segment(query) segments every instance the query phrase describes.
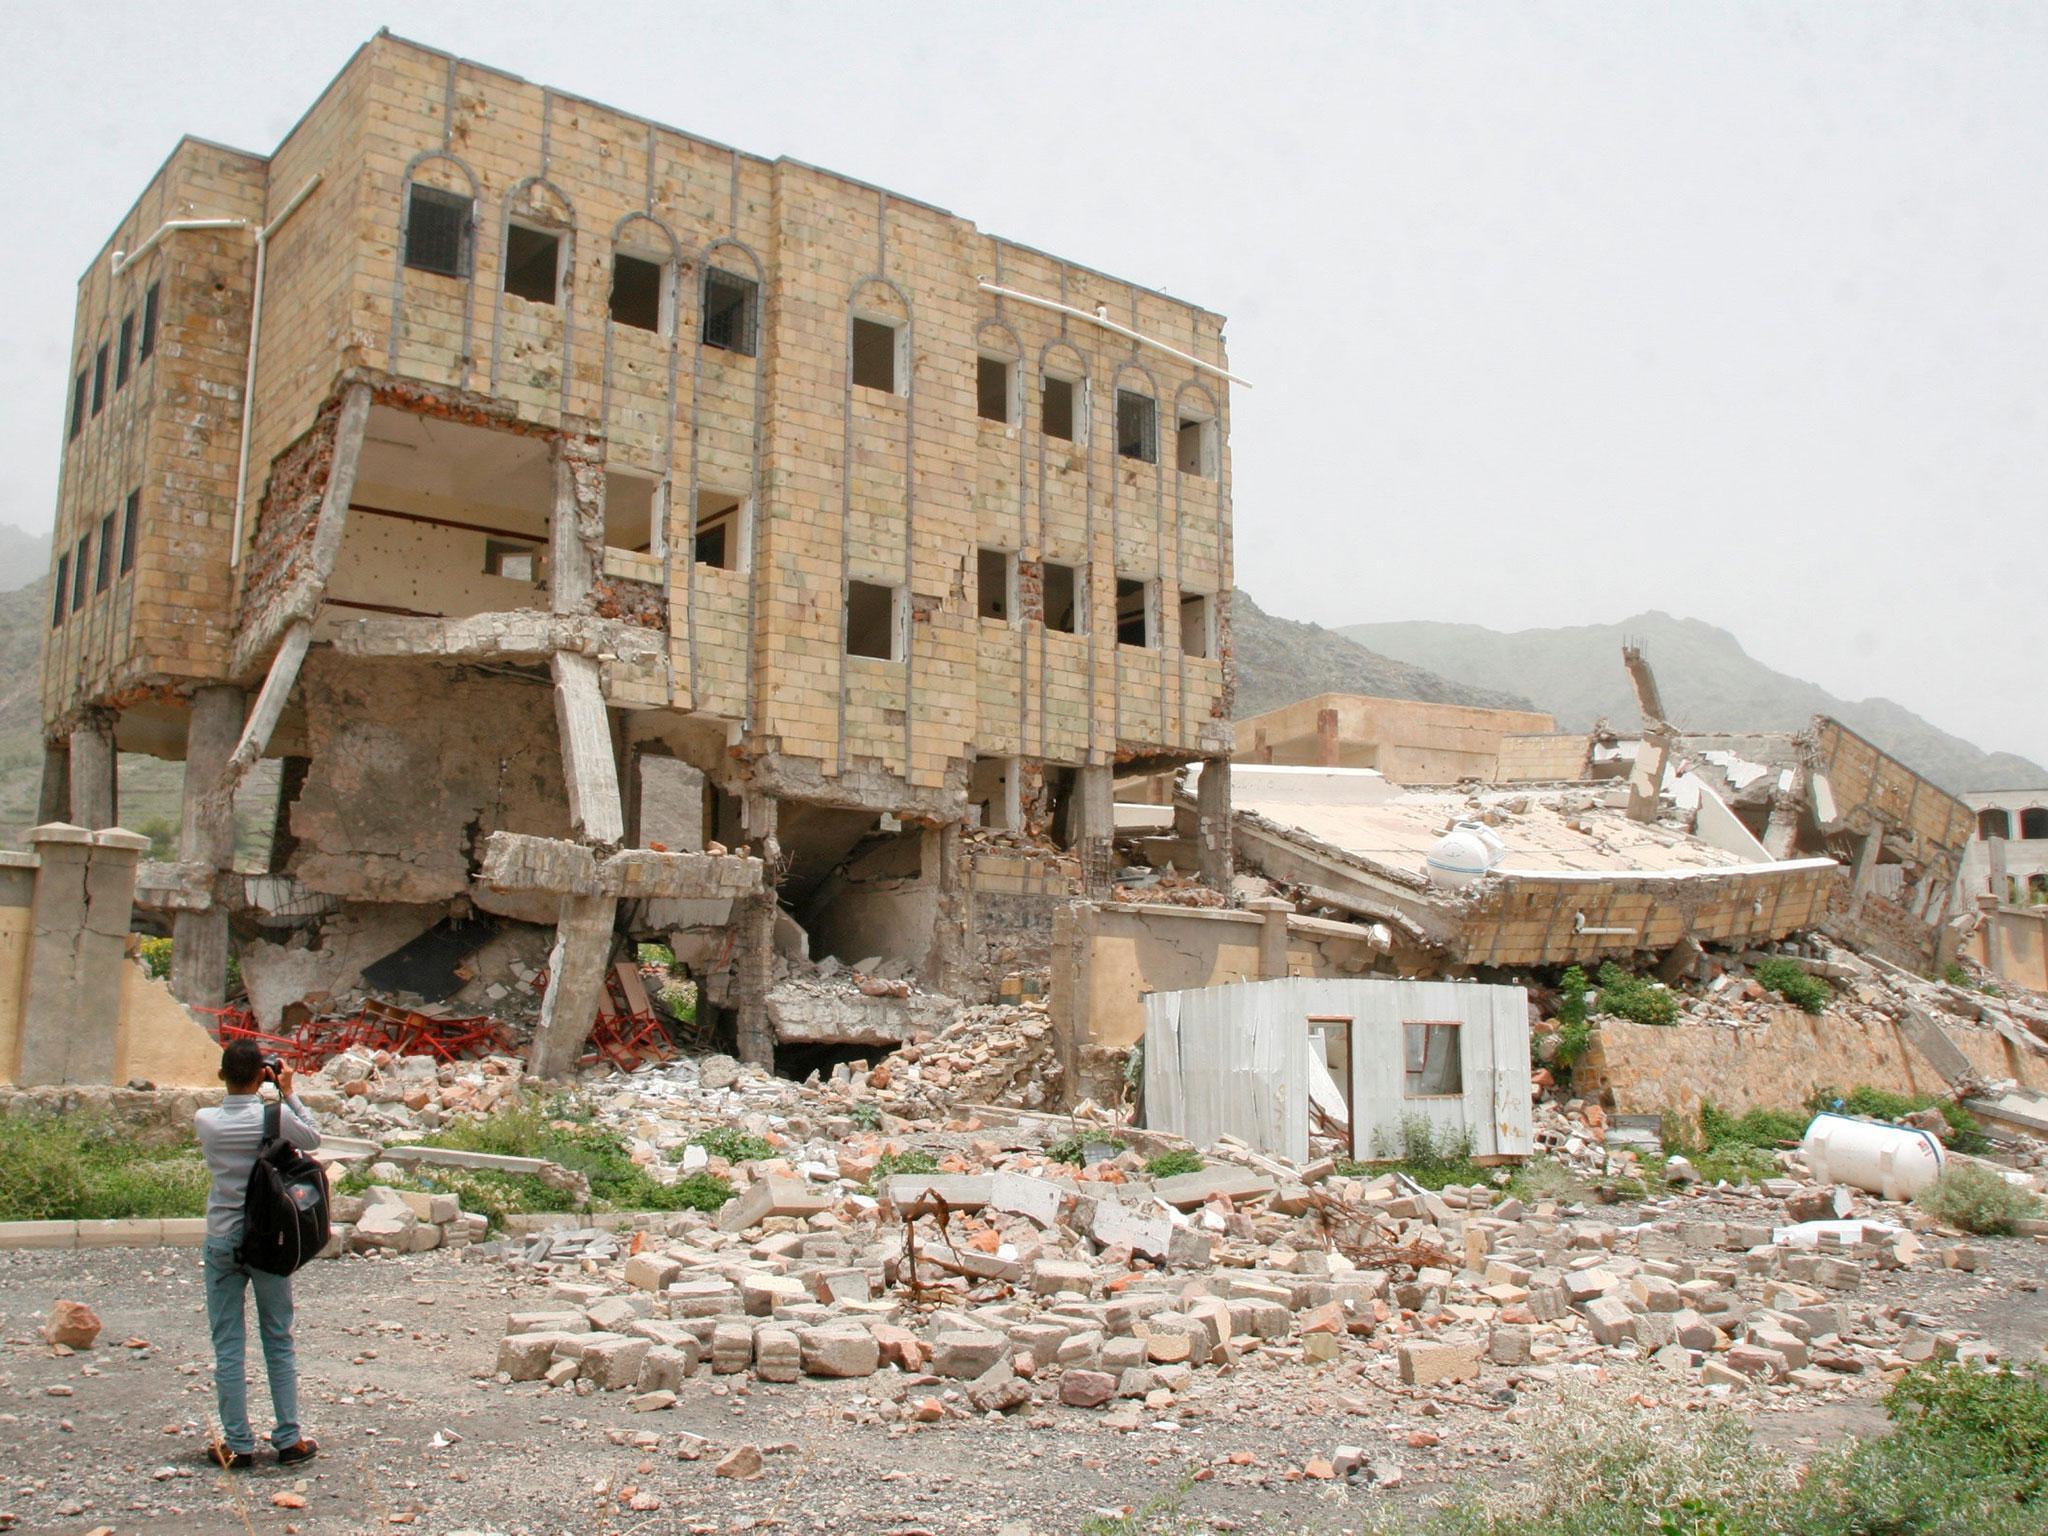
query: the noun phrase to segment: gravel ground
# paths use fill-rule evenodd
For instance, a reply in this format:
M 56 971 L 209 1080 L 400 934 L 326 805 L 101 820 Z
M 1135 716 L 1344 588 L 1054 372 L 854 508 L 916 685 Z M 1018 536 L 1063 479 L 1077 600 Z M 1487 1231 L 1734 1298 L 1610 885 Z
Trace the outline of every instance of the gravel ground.
M 1254 1359 L 1234 1372 L 1204 1371 L 1164 1416 L 1118 1434 L 1093 1412 L 1047 1408 L 1001 1420 L 889 1426 L 872 1412 L 889 1379 L 769 1386 L 697 1377 L 673 1410 L 635 1415 L 621 1393 L 584 1396 L 497 1384 L 490 1375 L 505 1313 L 544 1298 L 547 1283 L 449 1254 L 314 1264 L 296 1282 L 302 1421 L 324 1450 L 309 1467 L 230 1476 L 200 1463 L 212 1426 L 211 1373 L 196 1249 L 0 1254 L 0 1524 L 0 1530 L 137 1533 L 295 1532 L 315 1536 L 381 1531 L 542 1533 L 790 1531 L 1053 1536 L 1197 1478 L 1181 1504 L 1186 1530 L 1342 1532 L 1389 1499 L 1411 1505 L 1467 1477 L 1513 1478 L 1521 1452 L 1504 1372 L 1441 1394 L 1407 1392 L 1378 1370 Z M 1858 1304 L 1876 1300 L 1924 1313 L 1936 1326 L 1979 1330 L 2015 1359 L 2038 1359 L 2048 1343 L 2048 1309 L 2039 1290 L 2042 1246 L 2008 1240 L 1977 1275 L 1925 1268 L 1869 1278 Z M 1786 1451 L 1804 1452 L 1882 1425 L 1874 1383 L 1849 1401 L 1788 1395 L 1756 1401 L 1759 1436 Z M 106 1323 L 95 1350 L 62 1357 L 41 1341 L 40 1316 L 60 1297 L 89 1302 Z M 1401 1470 L 1396 1486 L 1304 1480 L 1303 1464 L 1343 1443 L 1364 1447 L 1375 1467 Z M 763 1475 L 748 1482 L 716 1477 L 716 1461 L 743 1443 L 764 1451 Z M 261 1436 L 270 1422 L 252 1328 L 252 1422 Z M 1641 1378 L 1615 1377 L 1616 1390 L 1640 1390 Z

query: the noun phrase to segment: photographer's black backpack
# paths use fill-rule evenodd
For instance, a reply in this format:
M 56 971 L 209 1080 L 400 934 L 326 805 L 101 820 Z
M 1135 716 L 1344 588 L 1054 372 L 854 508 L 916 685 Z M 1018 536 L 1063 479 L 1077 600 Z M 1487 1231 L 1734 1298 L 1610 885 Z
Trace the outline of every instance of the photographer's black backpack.
M 237 1256 L 244 1266 L 279 1275 L 289 1275 L 320 1254 L 330 1236 L 329 1197 L 324 1166 L 284 1139 L 280 1130 L 281 1108 L 276 1102 L 266 1106 L 262 1141 L 247 1184 L 243 1238 Z

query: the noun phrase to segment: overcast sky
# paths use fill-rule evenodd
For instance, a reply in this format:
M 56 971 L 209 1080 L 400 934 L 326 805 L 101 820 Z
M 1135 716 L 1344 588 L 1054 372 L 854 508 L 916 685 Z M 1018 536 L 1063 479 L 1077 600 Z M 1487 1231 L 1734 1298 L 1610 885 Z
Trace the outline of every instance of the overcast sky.
M 1885 693 L 1982 745 L 2048 758 L 2042 678 L 2048 654 L 2048 5 L 1306 5 L 816 4 L 113 5 L 81 3 L 12 10 L 0 166 L 15 212 L 0 260 L 9 313 L 0 344 L 0 520 L 42 531 L 52 518 L 76 276 L 182 131 L 266 153 L 376 26 L 766 155 L 790 154 L 939 204 L 998 232 L 1226 313 L 1232 365 L 1256 386 L 1236 393 L 1233 440 L 1239 583 L 1271 611 L 1328 624 L 1427 617 L 1511 628 L 1613 620 L 1653 607 L 1727 626 L 1760 659 L 1851 697 Z

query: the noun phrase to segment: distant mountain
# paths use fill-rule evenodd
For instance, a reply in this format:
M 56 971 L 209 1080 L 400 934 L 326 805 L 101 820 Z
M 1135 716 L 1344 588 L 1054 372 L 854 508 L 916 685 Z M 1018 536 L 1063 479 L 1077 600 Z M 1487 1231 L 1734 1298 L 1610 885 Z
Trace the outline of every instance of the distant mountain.
M 1814 714 L 1829 714 L 1953 793 L 1979 788 L 2048 786 L 2048 769 L 2015 754 L 1987 751 L 1941 730 L 1891 699 L 1843 700 L 1812 683 L 1775 671 L 1747 655 L 1733 634 L 1709 624 L 1653 611 L 1613 624 L 1498 632 L 1478 625 L 1420 621 L 1351 625 L 1336 631 L 1367 647 L 1476 687 L 1520 691 L 1556 717 L 1561 729 L 1586 730 L 1602 716 L 1624 731 L 1637 725 L 1640 715 L 1620 656 L 1624 638 L 1644 646 L 1672 723 L 1683 730 L 1784 731 L 1801 729 Z
M 1540 708 L 1515 691 L 1451 680 L 1423 667 L 1391 658 L 1316 625 L 1278 618 L 1263 611 L 1240 589 L 1232 598 L 1231 629 L 1237 679 L 1234 714 L 1241 719 L 1318 694 L 1337 692 L 1475 706 L 1517 709 Z
M 38 535 L 9 524 L 0 524 L 0 594 L 13 592 L 47 576 L 50 556 L 50 537 L 47 531 Z

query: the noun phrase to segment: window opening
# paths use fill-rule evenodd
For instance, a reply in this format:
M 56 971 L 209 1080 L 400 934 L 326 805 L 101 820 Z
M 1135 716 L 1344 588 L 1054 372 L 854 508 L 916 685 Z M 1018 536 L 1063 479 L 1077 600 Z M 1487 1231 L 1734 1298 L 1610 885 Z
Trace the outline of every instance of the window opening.
M 471 269 L 473 202 L 464 194 L 414 183 L 410 188 L 405 241 L 404 266 L 451 277 L 466 277 Z
M 1116 586 L 1117 614 L 1117 641 L 1119 645 L 1144 648 L 1155 644 L 1150 621 L 1148 582 L 1119 577 Z
M 2048 809 L 2030 808 L 2021 811 L 2019 821 L 2019 835 L 2022 840 L 2037 840 L 2048 839 Z
M 509 580 L 531 584 L 537 579 L 537 547 L 524 543 L 486 538 L 483 574 Z
M 978 357 L 977 378 L 977 412 L 981 419 L 1008 425 L 1014 420 L 1013 395 L 1013 369 L 1010 363 L 999 358 L 982 355 Z
M 1311 1093 L 1311 1137 L 1334 1142 L 1348 1155 L 1355 1152 L 1357 1137 L 1357 1121 L 1352 1098 L 1351 1042 L 1354 1020 L 1348 1016 L 1312 1016 L 1307 1019 L 1310 1047 L 1315 1059 L 1320 1062 L 1344 1107 L 1344 1126 L 1340 1129 L 1330 1122 L 1334 1119 L 1322 1113 L 1323 1105 L 1315 1093 Z
M 140 492 L 138 488 L 127 496 L 125 505 L 121 545 L 120 572 L 125 575 L 133 570 L 137 555 Z
M 1014 609 L 1013 589 L 1016 557 L 1010 552 L 994 548 L 982 547 L 978 552 L 977 592 L 978 616 L 984 619 L 1008 621 Z
M 138 363 L 147 359 L 154 353 L 157 334 L 160 283 L 153 282 L 146 292 L 143 300 L 137 356 Z
M 846 649 L 848 654 L 892 661 L 900 659 L 899 626 L 897 615 L 897 593 L 895 588 L 849 579 L 846 586 Z
M 69 438 L 75 440 L 82 430 L 87 416 L 88 371 L 82 370 L 76 375 L 69 431 Z
M 890 323 L 856 316 L 852 322 L 852 363 L 853 383 L 858 386 L 894 393 L 898 393 L 898 367 L 899 329 Z
M 1185 655 L 1200 658 L 1209 658 L 1213 652 L 1209 597 L 1205 594 L 1183 591 L 1180 595 L 1181 648 Z
M 1116 393 L 1118 444 L 1119 456 L 1149 463 L 1157 463 L 1156 402 L 1149 396 L 1120 389 Z
M 1460 1044 L 1460 1023 L 1456 1021 L 1404 1022 L 1405 1074 L 1405 1095 L 1412 1097 L 1461 1095 L 1463 1090 Z
M 615 252 L 609 312 L 614 322 L 656 333 L 665 332 L 663 309 L 666 264 L 621 252 Z
M 83 607 L 88 591 L 89 571 L 88 567 L 91 544 L 91 536 L 89 532 L 78 540 L 73 559 L 73 575 L 71 608 L 74 613 Z
M 1978 834 L 1981 839 L 2008 839 L 2012 836 L 2009 814 L 2004 809 L 1988 808 L 1978 812 Z
M 1079 440 L 1076 428 L 1076 398 L 1078 387 L 1075 381 L 1048 374 L 1043 380 L 1041 410 L 1041 430 L 1046 437 L 1073 442 Z
M 639 554 L 652 554 L 658 549 L 661 498 L 659 481 L 648 476 L 608 470 L 606 477 L 605 526 L 604 541 L 607 547 Z
M 728 570 L 740 570 L 743 549 L 742 526 L 744 509 L 742 499 L 725 493 L 699 491 L 695 556 L 697 563 L 714 568 Z
M 1211 479 L 1217 478 L 1214 450 L 1214 421 L 1197 418 L 1183 418 L 1178 422 L 1177 443 L 1177 466 L 1180 472 Z
M 752 279 L 715 268 L 706 268 L 704 283 L 702 340 L 703 345 L 751 357 L 756 354 L 758 284 Z
M 94 416 L 99 415 L 105 403 L 109 353 L 109 346 L 103 342 L 97 349 L 93 367 L 91 410 Z
M 559 233 L 515 223 L 508 228 L 503 280 L 504 291 L 534 303 L 553 305 L 558 301 L 562 241 Z
M 1078 633 L 1077 596 L 1079 586 L 1075 567 L 1046 561 L 1042 568 L 1042 601 L 1045 627 L 1052 632 Z
M 69 555 L 67 551 L 58 557 L 53 586 L 54 598 L 51 617 L 52 629 L 61 625 L 66 609 L 67 588 L 69 568 Z
M 1018 771 L 1020 760 L 1015 757 L 977 757 L 971 762 L 968 801 L 980 812 L 980 826 L 992 830 L 1015 830 L 1021 823 L 1020 785 Z
M 101 520 L 94 583 L 94 593 L 105 591 L 112 580 L 113 544 L 115 513 L 109 512 Z
M 134 315 L 132 311 L 122 319 L 118 332 L 115 387 L 116 393 L 128 382 L 131 371 L 131 354 L 134 332 Z

